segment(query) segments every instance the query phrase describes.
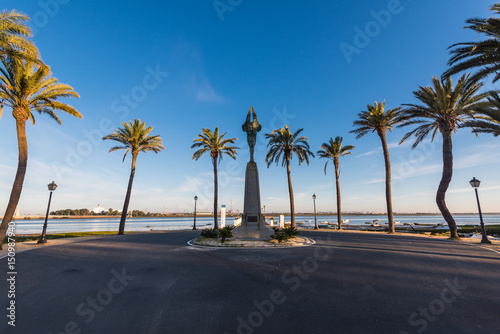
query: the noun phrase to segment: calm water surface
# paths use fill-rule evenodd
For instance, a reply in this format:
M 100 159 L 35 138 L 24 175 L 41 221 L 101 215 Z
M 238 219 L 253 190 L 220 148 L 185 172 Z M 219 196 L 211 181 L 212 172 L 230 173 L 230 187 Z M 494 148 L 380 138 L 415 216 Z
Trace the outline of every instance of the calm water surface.
M 54 219 L 48 221 L 48 233 L 84 232 L 103 231 L 117 231 L 119 224 L 119 218 L 114 219 Z M 170 217 L 166 218 L 131 218 L 127 219 L 125 231 L 172 230 L 185 230 L 192 229 L 193 225 L 193 218 L 189 217 L 183 218 Z M 431 216 L 403 215 L 394 217 L 394 220 L 403 223 L 418 223 L 433 224 L 444 223 L 444 219 L 440 215 Z M 22 234 L 41 233 L 44 221 L 42 220 L 16 220 L 16 235 Z M 379 220 L 383 223 L 387 222 L 386 216 L 353 216 L 345 215 L 342 219 L 348 219 L 350 225 L 363 225 L 374 220 Z M 479 225 L 479 217 L 474 215 L 458 215 L 454 217 L 458 225 Z M 197 228 L 207 228 L 213 226 L 213 217 L 197 217 Z M 296 222 L 304 222 L 300 227 L 314 227 L 314 216 L 296 216 Z M 495 224 L 500 224 L 500 215 L 485 215 L 483 218 L 486 225 Z M 334 223 L 338 218 L 334 215 L 329 216 L 317 216 L 318 224 L 324 222 Z M 234 217 L 226 217 L 226 224 L 232 225 L 234 221 Z M 279 216 L 275 216 L 275 223 L 279 222 Z M 285 215 L 285 221 L 290 221 L 290 217 Z

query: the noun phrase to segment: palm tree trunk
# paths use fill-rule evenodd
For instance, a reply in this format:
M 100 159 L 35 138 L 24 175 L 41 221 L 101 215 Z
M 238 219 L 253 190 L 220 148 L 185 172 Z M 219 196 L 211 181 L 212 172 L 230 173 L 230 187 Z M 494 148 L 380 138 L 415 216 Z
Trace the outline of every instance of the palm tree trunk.
M 337 205 L 337 217 L 339 229 L 342 230 L 342 224 L 341 205 L 341 197 L 339 179 L 339 163 L 334 161 L 335 172 L 336 184 Z
M 442 131 L 443 141 L 443 169 L 442 176 L 437 192 L 436 197 L 436 201 L 437 205 L 449 227 L 451 236 L 450 239 L 459 239 L 456 223 L 453 217 L 448 209 L 446 205 L 445 198 L 446 192 L 452 179 L 453 169 L 452 138 L 451 140 L 452 132 L 450 131 Z
M 135 174 L 136 165 L 136 161 L 138 154 L 139 153 L 136 153 L 132 152 L 132 163 L 128 186 L 126 195 L 120 221 L 119 230 L 119 235 L 123 235 L 124 233 L 126 218 L 128 213 L 128 209 L 130 200 L 132 187 Z
M 381 139 L 385 163 L 386 175 L 386 197 L 387 211 L 389 227 L 389 233 L 395 233 L 395 228 L 393 218 L 392 204 L 391 185 L 391 170 L 389 153 L 385 136 L 385 131 L 383 131 L 378 133 Z
M 217 164 L 217 160 L 213 158 L 214 174 L 214 229 L 218 230 L 218 213 L 217 208 L 218 210 L 218 179 Z
M 27 166 L 28 154 L 28 150 L 25 126 L 26 119 L 16 119 L 16 127 L 17 131 L 19 155 L 18 162 L 18 166 L 8 205 L 0 226 L 0 251 L 2 248 L 3 240 L 4 240 L 9 223 L 11 222 L 13 217 L 21 195 L 24 180 Z
M 292 183 L 291 176 L 291 172 L 289 159 L 288 158 L 286 162 L 287 170 L 288 183 L 289 193 L 290 202 L 291 222 L 291 227 L 294 228 L 295 228 L 295 221 L 294 204 L 294 200 Z

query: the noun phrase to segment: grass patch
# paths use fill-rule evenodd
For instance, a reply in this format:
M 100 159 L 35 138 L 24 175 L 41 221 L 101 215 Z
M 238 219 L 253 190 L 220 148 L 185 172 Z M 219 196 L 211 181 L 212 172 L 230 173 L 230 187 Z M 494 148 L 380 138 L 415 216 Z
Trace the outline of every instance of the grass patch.
M 106 235 L 115 235 L 118 233 L 115 231 L 103 231 L 101 232 L 75 232 L 67 233 L 51 234 L 47 234 L 46 236 L 47 240 L 54 239 L 73 238 L 78 237 L 95 236 Z M 24 236 L 15 236 L 14 238 L 16 242 L 36 241 L 40 239 L 40 235 L 30 235 Z M 4 241 L 4 244 L 6 244 L 8 240 L 7 236 Z

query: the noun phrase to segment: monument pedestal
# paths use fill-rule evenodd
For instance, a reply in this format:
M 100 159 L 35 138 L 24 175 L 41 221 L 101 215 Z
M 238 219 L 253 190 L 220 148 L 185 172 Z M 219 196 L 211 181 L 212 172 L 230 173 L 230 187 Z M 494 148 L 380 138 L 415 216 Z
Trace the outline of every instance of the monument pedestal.
M 250 161 L 247 165 L 246 169 L 245 182 L 244 209 L 241 225 L 233 230 L 233 238 L 241 240 L 269 240 L 274 231 L 265 224 L 264 217 L 261 212 L 261 206 L 259 180 L 257 165 L 254 161 Z

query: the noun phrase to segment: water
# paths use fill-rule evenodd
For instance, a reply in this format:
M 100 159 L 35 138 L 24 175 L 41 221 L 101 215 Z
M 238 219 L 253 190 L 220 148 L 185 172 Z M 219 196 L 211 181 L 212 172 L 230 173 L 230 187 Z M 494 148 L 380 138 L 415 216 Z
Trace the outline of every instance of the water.
M 49 219 L 48 224 L 47 233 L 89 232 L 106 231 L 118 231 L 120 218 L 104 219 L 94 218 L 96 219 Z M 188 230 L 193 228 L 193 217 L 169 217 L 167 218 L 128 218 L 125 227 L 125 231 L 175 230 Z M 399 215 L 394 217 L 394 221 L 400 221 L 402 226 L 405 223 L 437 224 L 445 222 L 441 215 Z M 16 220 L 16 235 L 42 233 L 44 220 Z M 341 219 L 349 219 L 349 225 L 363 225 L 374 220 L 380 220 L 382 225 L 387 222 L 387 217 L 376 215 L 354 216 L 346 215 Z M 458 225 L 479 225 L 479 217 L 476 215 L 458 215 L 454 217 Z M 298 227 L 314 227 L 314 215 L 296 216 L 296 223 L 303 222 L 306 224 L 297 224 Z M 213 227 L 213 217 L 204 216 L 202 217 L 197 217 L 197 226 L 199 229 Z M 500 215 L 483 215 L 485 225 L 500 224 Z M 334 223 L 338 221 L 336 215 L 330 215 L 328 216 L 317 216 L 318 224 L 325 222 Z M 234 217 L 227 217 L 225 222 L 229 225 L 233 225 Z M 279 216 L 274 217 L 275 224 L 279 224 Z M 290 222 L 290 216 L 285 216 L 285 221 Z

